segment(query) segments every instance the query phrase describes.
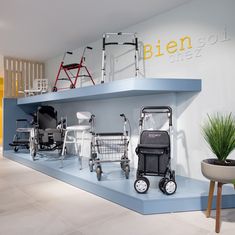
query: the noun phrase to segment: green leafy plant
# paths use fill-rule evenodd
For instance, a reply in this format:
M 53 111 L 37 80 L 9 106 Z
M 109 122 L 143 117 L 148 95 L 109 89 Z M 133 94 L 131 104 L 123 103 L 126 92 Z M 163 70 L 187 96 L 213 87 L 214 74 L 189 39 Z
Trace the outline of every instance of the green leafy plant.
M 202 128 L 204 138 L 209 145 L 212 151 L 220 161 L 226 161 L 226 159 L 231 152 L 235 149 L 235 119 L 233 118 L 231 112 L 229 115 L 225 115 L 217 114 L 213 116 L 208 116 L 208 120 L 204 125 Z

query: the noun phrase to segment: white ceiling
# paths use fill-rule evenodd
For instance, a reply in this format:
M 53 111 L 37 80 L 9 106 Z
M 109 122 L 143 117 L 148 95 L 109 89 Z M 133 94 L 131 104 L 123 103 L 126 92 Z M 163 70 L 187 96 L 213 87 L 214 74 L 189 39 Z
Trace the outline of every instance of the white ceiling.
M 103 32 L 117 32 L 130 26 L 152 17 L 153 16 L 178 6 L 191 0 L 0 0 L 0 55 L 10 56 L 36 60 L 45 60 L 63 53 L 67 49 L 74 49 L 100 39 Z

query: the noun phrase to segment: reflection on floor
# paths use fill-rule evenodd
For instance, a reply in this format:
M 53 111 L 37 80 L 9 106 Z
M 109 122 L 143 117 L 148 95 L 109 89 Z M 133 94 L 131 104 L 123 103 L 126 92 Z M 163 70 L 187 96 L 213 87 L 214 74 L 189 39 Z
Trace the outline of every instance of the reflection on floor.
M 32 160 L 28 152 L 22 151 L 18 153 L 14 153 L 13 151 L 5 151 L 4 156 L 8 158 L 21 163 L 32 168 L 77 187 L 85 190 L 101 197 L 107 199 L 120 205 L 138 212 L 142 214 L 149 214 L 198 210 L 202 210 L 206 209 L 208 189 L 208 182 L 201 181 L 180 176 L 176 177 L 178 187 L 177 191 L 174 195 L 168 196 L 162 194 L 158 187 L 159 177 L 149 177 L 150 181 L 150 188 L 147 194 L 141 195 L 134 190 L 133 185 L 135 178 L 135 171 L 131 169 L 130 179 L 125 179 L 124 172 L 121 171 L 120 164 L 102 164 L 103 170 L 102 180 L 98 182 L 96 176 L 95 172 L 90 172 L 85 160 L 83 162 L 83 169 L 79 170 L 80 166 L 79 166 L 77 157 L 73 156 L 67 157 L 64 161 L 64 167 L 61 169 L 61 162 L 58 157 L 58 153 L 46 153 L 38 155 L 35 161 Z M 232 186 L 223 186 L 223 195 L 222 208 L 228 208 L 235 207 L 235 193 Z

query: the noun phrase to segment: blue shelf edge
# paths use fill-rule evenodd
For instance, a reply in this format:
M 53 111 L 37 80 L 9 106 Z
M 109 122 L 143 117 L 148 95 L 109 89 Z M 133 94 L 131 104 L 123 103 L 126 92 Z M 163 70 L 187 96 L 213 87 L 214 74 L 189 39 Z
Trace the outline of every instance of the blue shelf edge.
M 183 79 L 163 78 L 159 79 L 155 78 L 129 78 L 96 85 L 73 89 L 63 90 L 56 92 L 51 92 L 44 94 L 35 96 L 20 98 L 17 101 L 17 105 L 34 104 L 46 102 L 65 102 L 81 100 L 101 99 L 110 98 L 125 97 L 141 95 L 147 95 L 164 93 L 175 92 L 201 92 L 201 79 Z

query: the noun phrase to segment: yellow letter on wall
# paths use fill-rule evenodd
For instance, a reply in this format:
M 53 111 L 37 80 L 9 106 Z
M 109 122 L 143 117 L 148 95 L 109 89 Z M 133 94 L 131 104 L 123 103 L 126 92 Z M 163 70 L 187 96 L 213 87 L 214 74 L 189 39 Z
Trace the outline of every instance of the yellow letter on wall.
M 167 42 L 166 49 L 169 54 L 172 54 L 176 52 L 177 50 L 177 42 L 175 41 L 170 41 L 168 44 Z
M 187 40 L 188 42 L 188 48 L 187 46 L 188 49 L 192 48 L 191 39 L 191 37 L 190 36 L 186 36 L 180 39 L 181 45 L 181 46 L 179 50 L 181 51 L 185 50 L 184 45 L 184 41 Z
M 153 55 L 152 46 L 153 45 L 147 44 L 145 45 L 144 46 L 144 60 L 150 59 Z

